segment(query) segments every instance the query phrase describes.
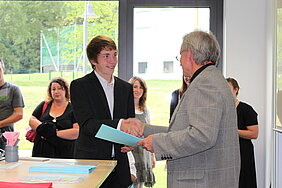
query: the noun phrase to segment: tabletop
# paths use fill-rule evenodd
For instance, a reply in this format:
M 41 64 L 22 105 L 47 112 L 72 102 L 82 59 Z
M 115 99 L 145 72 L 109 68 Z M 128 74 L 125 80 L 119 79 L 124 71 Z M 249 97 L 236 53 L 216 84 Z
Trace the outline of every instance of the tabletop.
M 17 182 L 39 183 L 48 182 L 53 182 L 53 187 L 56 188 L 68 187 L 69 188 L 86 188 L 99 187 L 116 166 L 117 162 L 114 160 L 89 160 L 67 159 L 46 159 L 46 161 L 41 160 L 37 158 L 33 158 L 29 158 L 23 159 L 16 162 L 10 162 L 0 161 L 0 181 Z M 41 165 L 42 164 L 48 164 L 81 165 L 94 165 L 97 167 L 93 172 L 85 174 L 73 173 L 58 173 L 36 172 L 29 172 L 29 167 Z

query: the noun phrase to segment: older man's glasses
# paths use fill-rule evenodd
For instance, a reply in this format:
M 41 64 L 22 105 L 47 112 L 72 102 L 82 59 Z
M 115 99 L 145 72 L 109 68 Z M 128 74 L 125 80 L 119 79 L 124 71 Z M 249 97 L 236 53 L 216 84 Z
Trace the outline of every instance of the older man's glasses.
M 184 51 L 188 51 L 186 50 L 182 50 L 179 55 L 178 55 L 175 57 L 177 61 L 180 61 L 181 57 L 181 55 Z
M 175 57 L 177 61 L 180 61 L 181 55 L 178 55 Z

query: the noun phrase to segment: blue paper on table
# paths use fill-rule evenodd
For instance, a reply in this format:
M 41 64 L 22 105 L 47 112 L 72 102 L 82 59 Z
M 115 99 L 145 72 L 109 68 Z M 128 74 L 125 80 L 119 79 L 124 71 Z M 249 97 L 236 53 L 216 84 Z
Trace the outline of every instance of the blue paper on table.
M 90 173 L 97 167 L 93 165 L 69 165 L 51 164 L 40 164 L 42 165 L 34 166 L 29 167 L 29 171 L 32 172 L 44 172 L 61 173 Z
M 132 135 L 129 134 L 113 128 L 109 126 L 102 124 L 100 128 L 95 137 L 106 140 L 117 143 L 126 145 L 137 146 L 136 143 L 140 141 L 141 139 Z

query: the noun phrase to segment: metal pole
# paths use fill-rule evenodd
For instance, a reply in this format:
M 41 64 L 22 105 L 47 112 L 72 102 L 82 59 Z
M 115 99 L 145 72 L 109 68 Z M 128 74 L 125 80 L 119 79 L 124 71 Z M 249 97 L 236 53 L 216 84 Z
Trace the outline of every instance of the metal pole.
M 86 73 L 87 62 L 86 53 L 86 46 L 88 42 L 88 23 L 87 19 L 88 9 L 88 5 L 89 1 L 85 1 L 85 11 L 83 25 L 84 29 L 83 30 L 83 75 L 87 74 Z
M 42 50 L 43 46 L 42 39 L 43 41 L 42 33 L 42 29 L 40 32 L 40 73 L 43 73 L 43 48 Z
M 77 53 L 76 50 L 76 42 L 75 42 L 74 51 L 74 55 L 73 68 L 73 72 L 77 71 L 76 70 L 76 60 L 77 62 L 76 53 Z M 75 41 L 77 41 L 76 28 L 76 23 L 75 21 L 74 32 L 76 40 Z
M 54 59 L 51 51 L 47 41 L 43 32 L 42 33 L 42 37 L 43 39 L 47 49 L 50 57 L 54 66 L 56 70 L 57 73 L 58 71 L 59 73 L 58 68 Z
M 60 71 L 60 30 L 58 27 L 57 32 L 57 63 L 58 71 Z

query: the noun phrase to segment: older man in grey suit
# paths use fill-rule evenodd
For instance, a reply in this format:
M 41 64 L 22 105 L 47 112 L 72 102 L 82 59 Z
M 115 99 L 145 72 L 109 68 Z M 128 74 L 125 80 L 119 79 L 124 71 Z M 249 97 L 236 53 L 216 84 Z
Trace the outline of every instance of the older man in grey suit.
M 141 140 L 138 144 L 143 146 L 147 150 L 155 153 L 157 160 L 167 160 L 167 187 L 178 188 L 237 188 L 239 175 L 240 166 L 239 145 L 237 129 L 237 119 L 235 105 L 229 86 L 220 71 L 218 71 L 215 65 L 219 57 L 220 51 L 220 47 L 214 35 L 200 31 L 195 31 L 184 36 L 180 52 L 180 62 L 185 76 L 190 76 L 191 79 L 189 87 L 182 97 L 172 116 L 169 127 L 153 126 L 145 126 L 144 131 L 145 139 Z

